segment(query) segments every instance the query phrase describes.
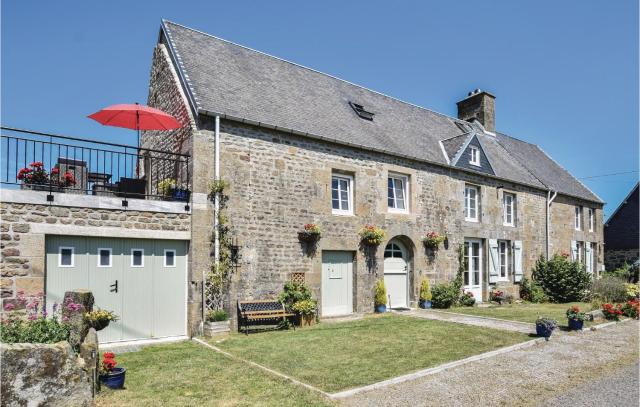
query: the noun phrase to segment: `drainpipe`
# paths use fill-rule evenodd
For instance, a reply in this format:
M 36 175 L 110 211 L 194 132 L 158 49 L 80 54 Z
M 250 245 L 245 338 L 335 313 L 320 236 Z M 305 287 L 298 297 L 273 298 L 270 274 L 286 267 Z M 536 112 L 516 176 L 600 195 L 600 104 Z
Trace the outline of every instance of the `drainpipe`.
M 219 262 L 220 256 L 220 246 L 218 224 L 218 215 L 220 207 L 220 198 L 219 193 L 216 193 L 214 197 L 214 260 L 216 264 Z M 217 182 L 220 178 L 220 137 L 219 133 L 220 127 L 220 118 L 217 114 L 215 117 L 214 144 L 215 151 L 214 162 L 214 178 Z
M 551 190 L 548 190 L 547 193 L 546 217 L 546 259 L 549 260 L 550 256 L 550 211 L 551 205 L 557 195 L 557 190 L 551 196 Z

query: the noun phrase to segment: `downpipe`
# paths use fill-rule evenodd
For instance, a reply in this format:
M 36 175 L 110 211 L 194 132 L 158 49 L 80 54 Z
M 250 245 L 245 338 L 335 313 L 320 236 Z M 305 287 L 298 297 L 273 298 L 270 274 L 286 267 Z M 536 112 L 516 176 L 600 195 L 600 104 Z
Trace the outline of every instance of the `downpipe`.
M 550 256 L 550 215 L 551 205 L 555 199 L 557 195 L 557 190 L 551 195 L 552 190 L 548 190 L 547 193 L 546 216 L 546 259 L 549 260 Z

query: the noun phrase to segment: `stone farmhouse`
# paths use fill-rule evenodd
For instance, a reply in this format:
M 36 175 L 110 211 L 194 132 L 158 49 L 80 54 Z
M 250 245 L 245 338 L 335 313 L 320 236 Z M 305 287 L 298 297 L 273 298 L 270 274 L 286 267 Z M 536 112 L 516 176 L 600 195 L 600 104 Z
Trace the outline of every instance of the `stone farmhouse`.
M 464 286 L 480 301 L 487 301 L 490 290 L 499 288 L 518 296 L 520 282 L 538 258 L 564 252 L 583 262 L 588 271 L 598 273 L 604 265 L 602 214 L 603 201 L 534 144 L 505 135 L 496 129 L 495 95 L 477 89 L 458 102 L 458 117 L 451 117 L 402 101 L 331 76 L 168 21 L 163 21 L 153 55 L 147 104 L 173 114 L 186 126 L 171 132 L 143 132 L 140 148 L 3 127 L 1 178 L 2 303 L 19 306 L 18 296 L 45 292 L 49 309 L 67 290 L 85 288 L 93 291 L 97 306 L 117 312 L 121 319 L 99 333 L 102 342 L 186 337 L 199 331 L 208 308 L 224 306 L 235 321 L 236 301 L 276 298 L 286 280 L 306 281 L 319 301 L 320 318 L 373 311 L 373 282 L 384 278 L 392 308 L 416 307 L 420 281 L 443 282 L 454 278 L 460 266 L 459 249 L 465 257 Z M 71 172 L 77 181 L 71 186 L 27 184 L 18 177 L 22 168 L 40 163 L 46 171 Z M 213 296 L 208 278 L 214 265 L 224 256 L 231 263 L 230 273 Z M 385 230 L 385 240 L 377 247 L 364 246 L 357 232 L 369 223 Z M 170 177 L 190 191 L 186 198 L 168 201 L 161 191 Z M 314 245 L 300 240 L 299 233 L 308 222 L 321 226 L 322 236 Z M 421 238 L 431 231 L 447 237 L 437 250 L 425 246 Z

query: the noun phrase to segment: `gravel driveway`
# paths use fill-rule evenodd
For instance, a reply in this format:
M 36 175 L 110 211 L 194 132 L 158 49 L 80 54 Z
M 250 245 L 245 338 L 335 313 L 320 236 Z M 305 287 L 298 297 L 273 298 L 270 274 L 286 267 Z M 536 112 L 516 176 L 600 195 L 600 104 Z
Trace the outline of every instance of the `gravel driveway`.
M 575 332 L 553 336 L 549 342 L 539 344 L 533 347 L 474 362 L 419 379 L 355 395 L 341 401 L 347 406 L 458 406 L 463 405 L 486 406 L 532 406 L 544 404 L 549 400 L 564 407 L 579 406 L 585 400 L 576 395 L 568 400 L 558 398 L 572 390 L 584 394 L 578 390 L 583 385 L 592 390 L 592 394 L 603 394 L 603 397 L 615 397 L 615 393 L 604 396 L 605 392 L 597 383 L 615 373 L 622 366 L 627 368 L 638 361 L 638 333 L 639 325 L 637 321 L 626 321 L 597 331 Z M 608 404 L 623 407 L 634 397 L 624 394 L 617 398 L 621 404 Z M 637 374 L 625 379 L 631 387 L 638 387 L 638 378 Z M 593 396 L 591 405 L 608 405 L 599 403 Z M 631 388 L 626 388 L 625 392 L 632 392 Z

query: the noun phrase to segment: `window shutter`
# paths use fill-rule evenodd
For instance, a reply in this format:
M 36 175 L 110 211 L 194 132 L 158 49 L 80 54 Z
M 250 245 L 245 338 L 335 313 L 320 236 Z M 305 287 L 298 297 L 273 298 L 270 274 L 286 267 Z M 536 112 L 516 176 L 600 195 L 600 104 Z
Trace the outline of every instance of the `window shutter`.
M 522 254 L 522 241 L 514 241 L 513 247 L 514 265 L 514 282 L 521 282 L 523 277 Z
M 593 259 L 592 244 L 588 242 L 585 245 L 585 253 L 586 271 L 590 273 L 593 273 Z
M 578 259 L 578 248 L 577 241 L 571 241 L 571 255 L 572 261 L 577 261 Z
M 496 239 L 489 239 L 489 252 L 490 256 L 489 269 L 489 283 L 492 284 L 496 283 L 498 278 L 498 271 L 499 267 L 498 256 L 498 243 Z

